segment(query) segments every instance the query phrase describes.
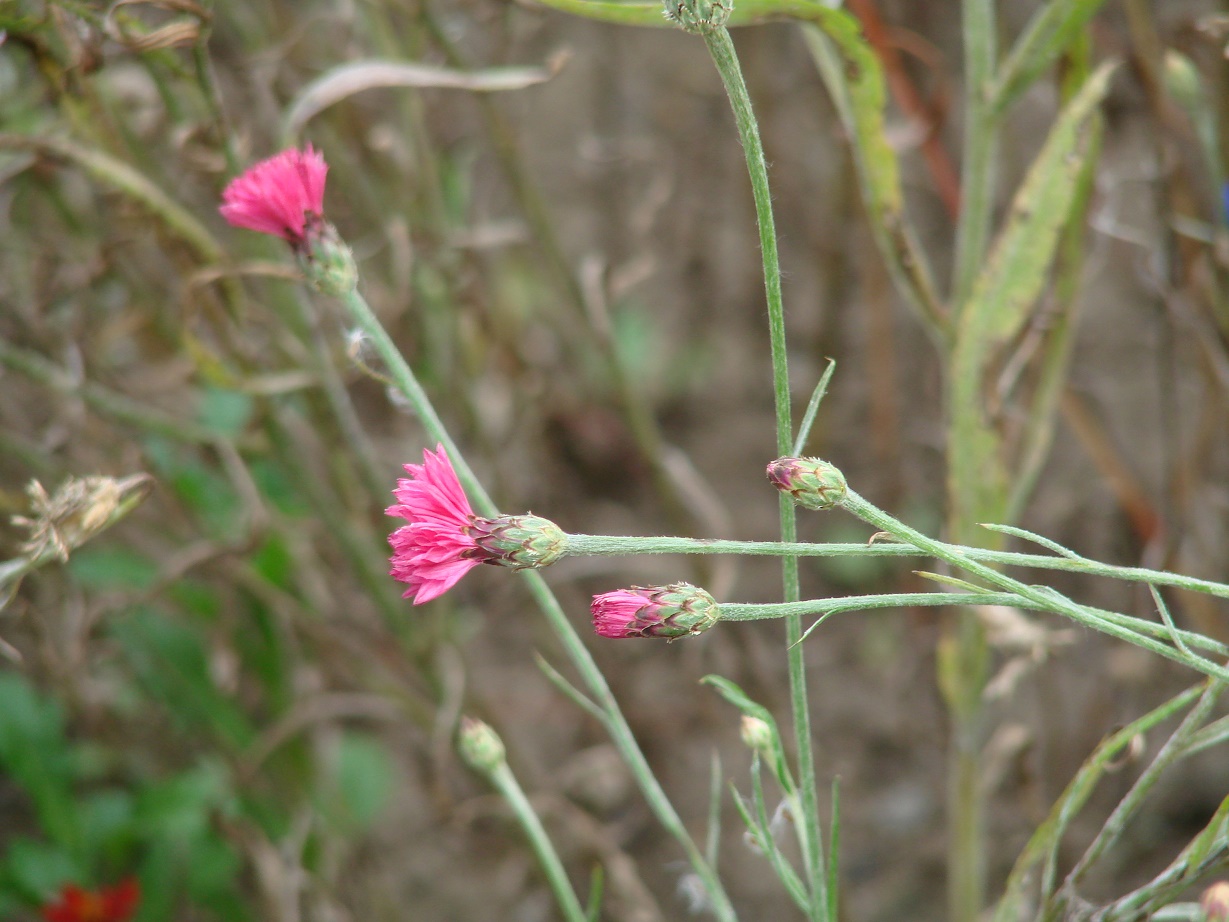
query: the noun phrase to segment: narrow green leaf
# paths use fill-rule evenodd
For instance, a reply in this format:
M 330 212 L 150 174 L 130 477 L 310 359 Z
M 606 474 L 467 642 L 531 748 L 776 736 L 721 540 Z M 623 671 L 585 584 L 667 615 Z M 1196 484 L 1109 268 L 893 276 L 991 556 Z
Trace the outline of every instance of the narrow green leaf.
M 238 751 L 247 748 L 255 738 L 255 731 L 247 717 L 234 700 L 217 688 L 210 671 L 204 640 L 196 631 L 176 621 L 168 615 L 150 608 L 141 608 L 128 617 L 116 622 L 112 629 L 145 687 L 154 699 L 160 702 L 185 731 L 196 733 L 205 727 L 216 734 L 219 741 Z
M 984 411 L 983 380 L 990 357 L 1025 324 L 1046 282 L 1061 234 L 1076 200 L 1080 175 L 1096 136 L 1097 106 L 1106 93 L 1115 66 L 1107 64 L 1098 69 L 1064 108 L 1014 198 L 1011 211 L 972 290 L 969 300 L 960 308 L 952 365 L 949 486 L 952 521 L 962 523 L 1000 521 L 1006 518 L 1009 479 L 1000 441 Z M 966 533 L 952 536 L 958 541 L 977 540 Z
M 897 288 L 932 327 L 943 330 L 945 311 L 934 285 L 933 274 L 904 211 L 898 159 L 887 137 L 885 115 L 887 103 L 886 80 L 879 59 L 862 33 L 857 17 L 841 9 L 817 8 L 809 17 L 802 34 L 850 139 L 865 206 L 870 214 L 870 226 Z
M 1026 892 L 1030 882 L 1035 880 L 1037 866 L 1043 867 L 1040 897 L 1044 901 L 1053 891 L 1059 846 L 1067 827 L 1083 808 L 1109 766 L 1133 738 L 1148 731 L 1184 708 L 1202 695 L 1206 686 L 1202 683 L 1186 690 L 1105 739 L 1083 764 L 1052 808 L 1047 818 L 1034 832 L 1015 864 L 993 915 L 994 922 L 1010 922 L 1020 917 L 1019 908 L 1024 905 L 1036 906 L 1037 895 Z
M 1076 193 L 1077 183 L 1090 145 L 1097 108 L 1108 89 L 1115 65 L 1106 63 L 1096 70 L 1076 96 L 1064 107 L 1013 200 L 1010 214 L 961 314 L 960 340 L 968 342 L 980 355 L 986 340 L 1003 341 L 1020 329 L 1043 286 Z
M 828 359 L 828 364 L 813 392 L 802 420 L 793 447 L 792 454 L 798 456 L 803 452 L 820 405 L 827 392 L 830 381 L 835 371 L 836 364 L 834 359 Z
M 791 796 L 795 791 L 793 780 L 788 768 L 778 726 L 771 712 L 748 697 L 738 685 L 723 677 L 711 674 L 703 677 L 700 681 L 713 687 L 730 703 L 740 710 L 743 714 L 760 719 L 768 726 L 771 732 L 772 768 L 782 789 Z
M 1036 79 L 1044 70 L 1053 64 L 1072 42 L 1081 36 L 1083 28 L 1106 0 L 1052 0 L 1036 12 L 1012 49 L 1000 70 L 991 93 L 991 108 L 999 113 L 1013 103 Z
M 993 523 L 980 523 L 981 527 L 997 533 L 1005 534 L 1035 543 L 1052 551 L 1061 556 L 1074 559 L 1079 559 L 1079 554 L 1050 539 L 1019 527 Z
M 22 789 L 33 803 L 40 825 L 48 837 L 58 845 L 70 850 L 76 849 L 82 840 L 81 818 L 73 795 L 74 759 L 64 735 L 63 711 L 57 701 L 40 693 L 24 677 L 14 674 L 0 674 L 0 774 L 6 775 Z

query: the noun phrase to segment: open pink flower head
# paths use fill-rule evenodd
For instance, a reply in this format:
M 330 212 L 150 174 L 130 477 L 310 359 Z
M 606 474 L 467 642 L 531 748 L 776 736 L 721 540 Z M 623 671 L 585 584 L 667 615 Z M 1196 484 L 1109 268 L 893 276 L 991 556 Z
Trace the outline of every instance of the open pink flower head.
M 220 213 L 231 225 L 281 237 L 297 247 L 303 243 L 309 220 L 319 220 L 323 210 L 323 199 L 327 166 L 322 156 L 308 144 L 303 150 L 289 149 L 256 164 L 231 181 L 223 192 Z
M 432 600 L 450 589 L 473 567 L 482 561 L 478 546 L 467 530 L 476 517 L 442 445 L 438 445 L 435 453 L 424 449 L 424 463 L 420 465 L 405 464 L 409 478 L 401 478 L 393 492 L 397 503 L 385 509 L 387 515 L 405 518 L 408 523 L 396 529 L 388 538 L 393 550 L 390 575 L 410 586 L 402 597 L 412 597 L 416 605 Z

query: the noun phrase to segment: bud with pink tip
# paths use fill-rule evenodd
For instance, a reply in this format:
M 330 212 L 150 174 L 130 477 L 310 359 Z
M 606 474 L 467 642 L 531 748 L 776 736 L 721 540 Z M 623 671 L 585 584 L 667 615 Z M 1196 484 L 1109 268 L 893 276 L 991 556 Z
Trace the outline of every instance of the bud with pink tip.
M 720 616 L 718 605 L 708 592 L 691 584 L 681 582 L 662 587 L 635 587 L 594 596 L 591 611 L 595 630 L 600 636 L 612 638 L 645 637 L 664 637 L 669 639 L 701 633 L 715 624 Z
M 796 504 L 812 510 L 824 510 L 840 504 L 847 495 L 848 489 L 844 476 L 835 466 L 816 458 L 782 457 L 770 463 L 767 468 L 768 479 L 779 490 L 790 495 Z
M 1204 891 L 1200 901 L 1200 906 L 1205 922 L 1227 922 L 1229 918 L 1229 882 L 1221 881 L 1214 884 Z

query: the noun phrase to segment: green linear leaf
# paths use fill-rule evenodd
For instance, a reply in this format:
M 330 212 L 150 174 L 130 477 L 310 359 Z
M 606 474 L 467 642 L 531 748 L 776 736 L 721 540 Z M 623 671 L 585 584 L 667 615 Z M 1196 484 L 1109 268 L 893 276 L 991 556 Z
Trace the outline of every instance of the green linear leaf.
M 1041 291 L 1054 258 L 1060 234 L 1075 201 L 1079 178 L 1093 138 L 1098 106 L 1107 91 L 1115 64 L 1105 64 L 1098 68 L 1060 114 L 1043 147 L 1015 195 L 1006 224 L 999 233 L 985 267 L 975 283 L 970 299 L 961 312 L 960 340 L 978 352 L 990 344 L 984 340 L 1004 341 L 1016 333 L 1027 319 L 1028 312 Z
M 934 285 L 933 275 L 904 210 L 898 158 L 887 137 L 885 114 L 887 103 L 886 81 L 879 58 L 864 37 L 858 19 L 844 10 L 823 8 L 814 10 L 801 32 L 850 139 L 865 205 L 871 216 L 870 226 L 898 289 L 929 322 L 941 330 L 945 311 Z
M 991 90 L 991 109 L 999 113 L 1013 103 L 1036 79 L 1046 68 L 1050 66 L 1080 34 L 1087 23 L 1103 4 L 1105 0 L 1053 0 L 1036 12 L 1008 55 Z

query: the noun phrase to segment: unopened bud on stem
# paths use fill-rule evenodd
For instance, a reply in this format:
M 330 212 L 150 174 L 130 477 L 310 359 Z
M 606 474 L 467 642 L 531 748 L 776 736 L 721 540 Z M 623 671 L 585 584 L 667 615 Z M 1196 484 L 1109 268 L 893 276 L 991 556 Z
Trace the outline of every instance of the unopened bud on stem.
M 770 463 L 767 468 L 767 477 L 777 489 L 790 495 L 796 504 L 812 510 L 824 510 L 840 504 L 846 497 L 848 490 L 844 476 L 836 467 L 820 459 L 814 458 L 782 457 Z
M 740 735 L 743 742 L 748 748 L 761 754 L 770 754 L 772 749 L 773 735 L 771 727 L 763 719 L 747 714 L 741 716 Z
M 636 587 L 595 596 L 591 608 L 595 631 L 601 636 L 613 638 L 646 637 L 663 637 L 670 639 L 704 632 L 719 620 L 719 609 L 713 597 L 704 590 L 687 583 L 679 582 L 663 587 Z
M 504 744 L 496 732 L 487 724 L 474 718 L 462 717 L 459 735 L 459 749 L 463 759 L 472 768 L 485 774 L 491 774 L 504 764 L 506 756 Z

